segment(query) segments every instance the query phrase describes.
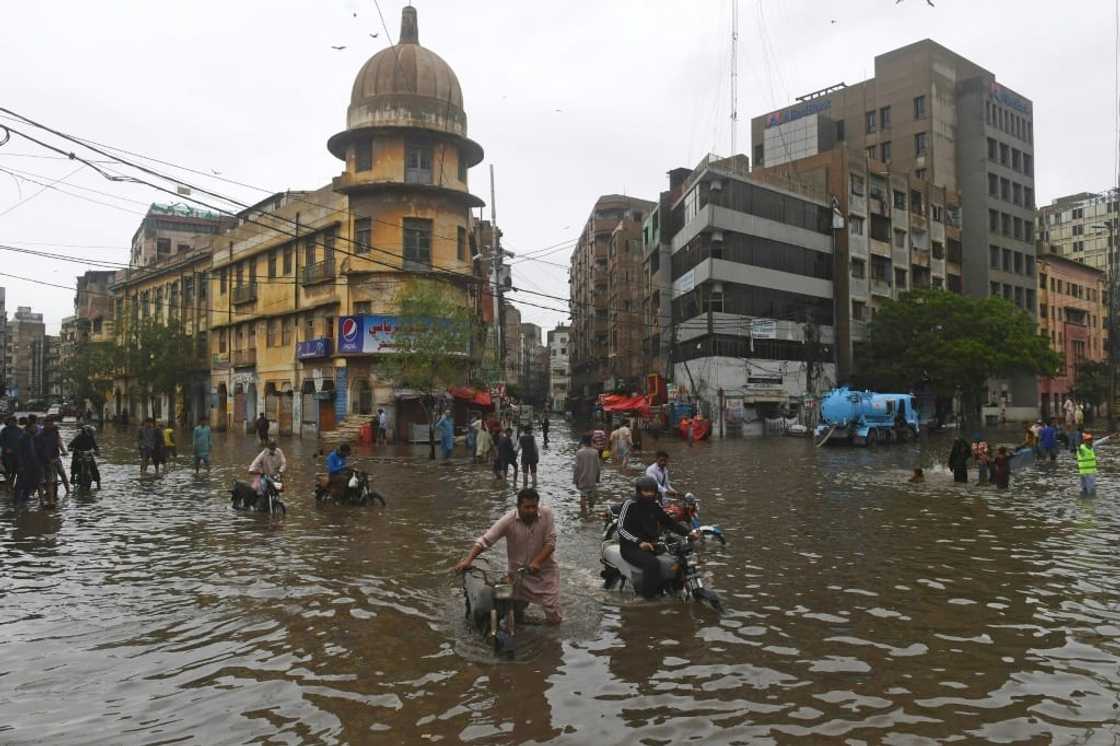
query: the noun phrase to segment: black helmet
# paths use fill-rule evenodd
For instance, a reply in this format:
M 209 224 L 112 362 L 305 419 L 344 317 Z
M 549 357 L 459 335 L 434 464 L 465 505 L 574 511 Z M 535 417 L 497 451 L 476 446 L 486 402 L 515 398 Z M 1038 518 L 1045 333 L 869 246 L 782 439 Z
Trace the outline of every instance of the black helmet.
M 656 493 L 658 490 L 658 484 L 654 478 L 647 476 L 642 476 L 635 481 L 635 492 L 636 496 L 640 497 L 643 491 Z

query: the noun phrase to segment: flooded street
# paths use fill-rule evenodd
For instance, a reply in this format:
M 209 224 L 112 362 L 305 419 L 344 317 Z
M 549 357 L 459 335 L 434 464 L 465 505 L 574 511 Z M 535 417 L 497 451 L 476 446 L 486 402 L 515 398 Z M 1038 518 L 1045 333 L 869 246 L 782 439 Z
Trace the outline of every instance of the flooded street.
M 729 543 L 700 550 L 706 582 L 722 596 L 726 613 L 676 601 L 645 602 L 601 588 L 598 557 L 601 522 L 580 520 L 570 478 L 575 442 L 560 420 L 540 465 L 540 490 L 556 511 L 565 623 L 525 630 L 517 660 L 500 662 L 465 624 L 459 580 L 447 572 L 491 522 L 513 505 L 514 489 L 458 454 L 453 465 L 434 464 L 412 449 L 359 450 L 389 507 L 316 506 L 312 494 L 314 441 L 281 440 L 289 461 L 286 520 L 231 512 L 227 492 L 258 450 L 250 437 L 216 434 L 214 471 L 196 478 L 183 452 L 169 475 L 139 477 L 133 433 L 110 430 L 101 437 L 104 489 L 90 498 L 67 498 L 56 513 L 14 509 L 9 496 L 0 497 L 0 743 L 566 743 L 570 744 L 819 742 L 914 743 L 935 740 L 1113 743 L 1117 720 L 1120 586 L 1115 569 L 1120 527 L 1117 447 L 1104 445 L 1098 498 L 1079 499 L 1075 465 L 1067 453 L 1053 470 L 1034 466 L 1013 477 L 1010 491 L 953 483 L 944 469 L 928 468 L 926 484 L 906 484 L 911 467 L 944 459 L 949 440 L 868 451 L 840 447 L 815 450 L 809 440 L 779 438 L 686 445 L 645 437 L 646 455 L 660 444 L 671 450 L 673 482 L 701 497 L 704 521 L 722 525 Z M 638 472 L 606 467 L 602 493 L 622 497 Z M 485 555 L 504 566 L 504 548 Z

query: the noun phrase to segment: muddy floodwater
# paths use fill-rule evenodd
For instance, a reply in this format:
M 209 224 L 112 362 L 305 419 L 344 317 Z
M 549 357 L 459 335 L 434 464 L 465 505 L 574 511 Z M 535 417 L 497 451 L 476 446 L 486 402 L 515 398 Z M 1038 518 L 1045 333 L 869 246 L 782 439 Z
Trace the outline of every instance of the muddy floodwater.
M 447 572 L 491 522 L 513 505 L 514 489 L 458 454 L 450 465 L 431 463 L 424 452 L 392 447 L 359 452 L 389 507 L 319 507 L 312 497 L 316 442 L 281 439 L 289 461 L 286 519 L 232 513 L 227 492 L 257 451 L 250 437 L 216 434 L 213 473 L 196 477 L 183 454 L 167 475 L 140 477 L 130 430 L 102 433 L 103 489 L 90 497 L 65 499 L 56 512 L 16 508 L 5 493 L 0 500 L 0 744 L 333 744 L 898 743 L 959 742 L 1114 743 L 1120 709 L 1119 446 L 1102 446 L 1098 497 L 1079 498 L 1073 458 L 1013 474 L 1011 490 L 955 484 L 941 466 L 950 444 L 945 438 L 871 451 L 780 438 L 687 445 L 645 437 L 646 455 L 659 445 L 671 450 L 673 482 L 701 497 L 704 521 L 722 525 L 729 543 L 700 549 L 702 573 L 723 599 L 725 613 L 670 599 L 652 603 L 600 589 L 600 521 L 581 521 L 569 474 L 575 443 L 568 425 L 557 421 L 540 466 L 539 487 L 557 515 L 565 622 L 561 626 L 524 628 L 515 661 L 498 660 L 465 623 L 460 581 Z M 606 466 L 601 495 L 622 498 L 639 471 Z M 926 483 L 907 484 L 910 468 L 926 465 Z M 504 567 L 502 548 L 487 555 Z

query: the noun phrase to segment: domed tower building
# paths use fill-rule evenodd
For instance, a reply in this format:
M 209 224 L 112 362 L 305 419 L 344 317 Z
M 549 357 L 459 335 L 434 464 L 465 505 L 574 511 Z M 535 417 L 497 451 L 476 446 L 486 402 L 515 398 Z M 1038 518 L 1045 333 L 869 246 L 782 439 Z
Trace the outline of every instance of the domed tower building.
M 417 12 L 412 6 L 403 8 L 399 43 L 375 53 L 363 66 L 354 81 L 345 130 L 328 139 L 328 150 L 345 163 L 345 171 L 333 180 L 333 189 L 347 197 L 352 241 L 344 247 L 348 254 L 339 267 L 347 276 L 352 323 L 340 318 L 337 354 L 347 356 L 348 401 L 348 414 L 364 414 L 383 406 L 392 413 L 397 403 L 390 384 L 375 379 L 372 351 L 354 344 L 353 331 L 365 337 L 361 324 L 378 325 L 391 322 L 405 277 L 447 281 L 449 290 L 471 305 L 481 282 L 474 275 L 469 240 L 472 208 L 485 205 L 468 191 L 468 171 L 483 159 L 483 148 L 468 137 L 462 90 L 454 71 L 440 56 L 420 45 Z M 393 427 L 400 436 L 407 432 L 407 423 L 398 420 Z

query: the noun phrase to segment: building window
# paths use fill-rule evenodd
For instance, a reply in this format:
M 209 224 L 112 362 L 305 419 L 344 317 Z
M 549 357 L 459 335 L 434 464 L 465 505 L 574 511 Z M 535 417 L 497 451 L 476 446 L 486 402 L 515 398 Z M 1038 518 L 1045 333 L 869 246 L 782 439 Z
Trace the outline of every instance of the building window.
M 277 249 L 273 249 L 268 252 L 267 265 L 267 275 L 269 279 L 275 278 L 277 275 Z
M 1029 154 L 1023 153 L 1023 173 L 1029 176 L 1033 176 L 1033 156 Z
M 852 301 L 852 319 L 856 321 L 861 321 L 865 320 L 866 314 L 866 304 L 858 301 Z
M 865 149 L 867 160 L 877 160 L 877 147 L 873 145 L 869 146 Z
M 1032 223 L 1028 220 L 1024 221 L 1023 220 L 1024 240 L 1028 242 L 1032 242 L 1034 238 L 1034 227 Z
M 894 275 L 895 277 L 895 286 L 896 290 L 901 291 L 905 290 L 907 286 L 907 274 L 905 270 L 899 269 L 895 269 Z
M 894 231 L 894 247 L 902 249 L 906 248 L 906 232 L 902 230 L 896 229 Z
M 1017 274 L 1023 274 L 1023 254 L 1019 252 L 1014 252 L 1013 258 L 1014 266 L 1014 272 Z
M 931 216 L 934 222 L 943 223 L 942 206 L 938 205 L 932 205 L 931 208 L 932 215 Z
M 999 269 L 1000 263 L 1000 249 L 996 246 L 989 246 L 990 256 L 990 268 L 995 269 Z
M 864 223 L 865 221 L 863 217 L 854 215 L 849 215 L 849 226 L 851 235 L 864 235 Z
M 405 183 L 432 184 L 432 149 L 430 145 L 415 143 L 409 143 L 406 148 Z
M 756 144 L 754 147 L 754 165 L 759 166 L 763 166 L 763 153 L 764 153 L 762 144 Z
M 891 142 L 889 141 L 881 143 L 880 148 L 881 156 L 880 160 L 886 163 L 891 161 Z
M 431 253 L 432 221 L 426 219 L 406 218 L 403 223 L 403 235 L 404 257 L 407 269 L 409 264 L 431 267 L 432 262 Z
M 911 190 L 910 203 L 911 211 L 919 215 L 923 214 L 923 203 L 922 192 L 915 190 Z
M 1001 143 L 999 145 L 1000 160 L 1001 165 L 1008 166 L 1010 161 L 1010 149 L 1008 145 Z
M 995 139 L 991 138 L 987 138 L 987 147 L 988 159 L 994 162 L 997 160 L 997 143 Z
M 305 266 L 309 267 L 315 264 L 317 260 L 316 241 L 314 236 L 308 236 L 305 241 Z
M 864 177 L 853 174 L 850 176 L 851 184 L 851 192 L 853 195 L 862 196 L 864 193 Z
M 893 190 L 893 204 L 895 209 L 906 210 L 906 196 L 904 192 L 899 190 Z
M 372 305 L 371 301 L 361 301 L 354 304 L 354 313 L 358 315 L 367 315 L 372 313 Z
M 891 110 L 890 106 L 880 108 L 879 113 L 879 124 L 881 129 L 887 129 L 891 127 Z
M 1035 270 L 1035 258 L 1028 255 L 1024 257 L 1025 267 L 1025 274 L 1028 276 L 1034 276 Z M 1045 281 L 1043 278 L 1042 284 L 1044 287 Z
M 1005 201 L 1010 201 L 1010 183 L 1008 179 L 1000 177 L 1000 198 Z
M 920 168 L 915 170 L 915 178 L 923 181 L 928 179 L 928 172 L 926 168 Z
M 914 118 L 917 119 L 924 119 L 926 116 L 926 98 L 924 95 L 913 98 Z
M 1012 202 L 1016 205 L 1022 205 L 1023 203 L 1022 186 L 1018 183 L 1012 183 Z
M 1024 186 L 1023 189 L 1023 196 L 1024 206 L 1030 209 L 1034 209 L 1034 193 L 1033 188 Z
M 1072 235 L 1077 236 L 1083 235 L 1084 231 L 1084 225 L 1073 225 L 1072 228 Z
M 1021 151 L 1017 149 L 1013 148 L 1011 152 L 1011 166 L 1013 170 L 1017 171 L 1021 171 Z
M 370 171 L 372 167 L 372 141 L 366 137 L 356 142 L 355 169 L 358 172 Z
M 1011 216 L 1005 213 L 1000 213 L 1001 225 L 1001 232 L 1006 236 L 1011 236 Z
M 866 277 L 866 264 L 863 260 L 857 259 L 851 259 L 851 275 L 853 278 L 862 279 Z
M 170 239 L 164 238 L 157 238 L 157 255 L 161 256 L 170 255 L 171 251 L 171 243 Z
M 1002 249 L 1002 270 L 1005 272 L 1011 272 L 1012 268 L 1012 262 L 1011 258 L 1012 252 L 1008 249 Z
M 284 275 L 286 276 L 291 274 L 293 267 L 293 248 L 291 244 L 287 244 L 282 249 L 282 270 Z
M 267 320 L 267 337 L 266 341 L 268 347 L 277 347 L 280 343 L 280 320 L 277 318 L 271 318 Z
M 865 130 L 868 134 L 876 131 L 876 112 L 873 110 L 865 113 Z
M 990 282 L 990 297 L 1000 297 L 1000 283 L 996 282 Z
M 927 154 L 928 144 L 928 137 L 926 132 L 919 132 L 914 135 L 915 151 L 916 156 L 921 156 Z
M 466 229 L 460 225 L 457 229 L 457 257 L 459 261 L 467 261 L 467 238 Z
M 992 233 L 998 231 L 999 227 L 999 214 L 997 211 L 989 209 L 989 229 Z
M 992 197 L 998 197 L 999 189 L 999 177 L 995 174 L 990 173 L 987 175 L 988 181 L 988 195 Z
M 371 224 L 372 222 L 370 218 L 360 218 L 355 221 L 355 233 L 356 253 L 363 254 L 370 252 L 371 242 Z
M 219 295 L 225 295 L 227 291 L 227 269 L 223 267 L 219 269 L 219 273 L 218 277 L 219 281 Z
M 465 185 L 467 181 L 467 175 L 468 169 L 466 155 L 464 151 L 461 148 L 458 153 L 458 180 Z

